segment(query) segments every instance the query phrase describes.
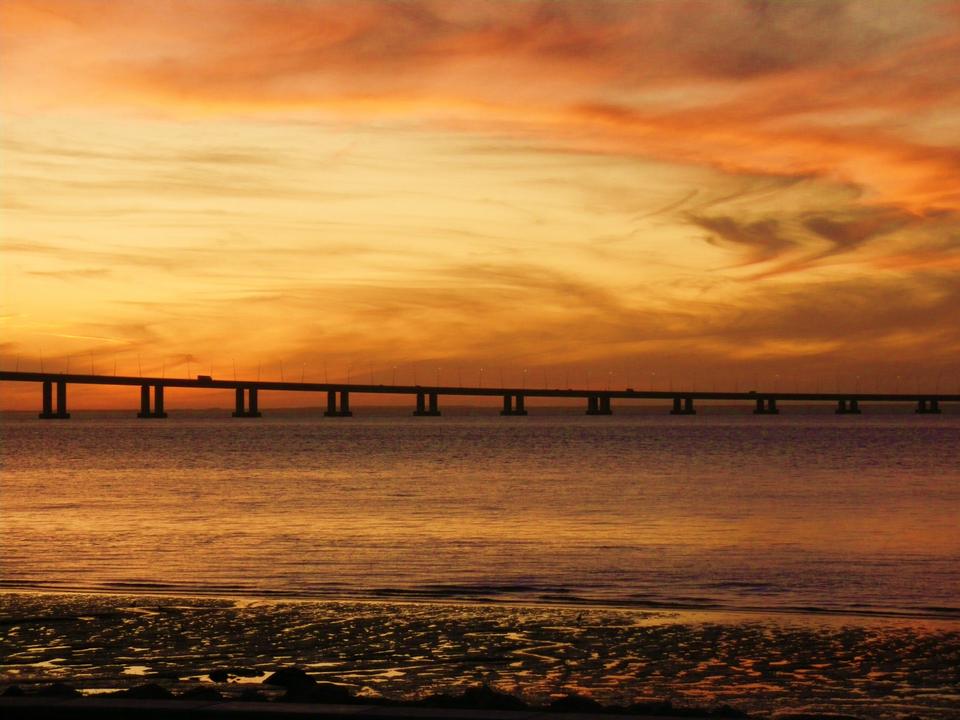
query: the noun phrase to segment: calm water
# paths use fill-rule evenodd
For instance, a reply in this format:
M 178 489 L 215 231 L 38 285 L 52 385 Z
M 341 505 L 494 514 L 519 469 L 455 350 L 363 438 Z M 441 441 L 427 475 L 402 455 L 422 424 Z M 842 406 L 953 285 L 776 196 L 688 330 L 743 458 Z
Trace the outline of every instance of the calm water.
M 898 613 L 960 618 L 960 416 L 671 416 L 389 417 L 332 420 L 291 413 L 249 421 L 228 418 L 221 412 L 156 421 L 80 413 L 68 422 L 40 422 L 34 416 L 8 415 L 2 421 L 2 509 L 0 513 L 0 586 L 322 597 L 438 597 L 649 606 Z

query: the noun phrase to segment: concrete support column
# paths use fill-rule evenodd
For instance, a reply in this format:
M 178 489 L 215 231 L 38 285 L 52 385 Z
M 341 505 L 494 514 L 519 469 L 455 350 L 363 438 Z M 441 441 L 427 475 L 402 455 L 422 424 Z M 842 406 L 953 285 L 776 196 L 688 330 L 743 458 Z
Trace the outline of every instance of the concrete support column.
M 140 418 L 146 418 L 151 416 L 150 408 L 150 386 L 144 383 L 140 388 L 140 411 L 137 416 Z
M 67 383 L 64 381 L 57 381 L 56 396 L 56 412 L 54 416 L 59 419 L 67 419 L 71 416 L 67 409 Z
M 242 386 L 235 389 L 235 410 L 232 415 L 234 417 L 261 417 L 258 407 L 258 393 L 257 388 L 252 387 L 245 390 Z
M 586 415 L 596 415 L 600 413 L 599 406 L 599 397 L 590 395 L 588 398 Z
M 339 391 L 339 408 L 337 402 L 337 391 L 331 390 L 327 394 L 327 408 L 323 415 L 327 417 L 351 417 L 352 413 L 349 406 L 349 393 L 345 390 Z
M 836 414 L 861 414 L 861 411 L 859 407 L 859 401 L 855 399 L 848 400 L 842 399 L 838 401 L 838 406 L 836 410 Z
M 599 405 L 598 414 L 603 415 L 612 415 L 611 398 L 608 396 L 601 396 L 599 399 Z
M 940 414 L 941 412 L 938 399 L 919 399 L 916 413 L 921 414 Z
M 163 397 L 163 385 L 154 385 L 154 396 L 153 407 L 151 410 L 150 391 L 150 385 L 144 384 L 140 388 L 140 410 L 137 415 L 138 418 L 164 418 L 168 416 L 164 411 L 163 406 L 164 402 Z
M 416 416 L 439 416 L 440 414 L 438 403 L 438 393 L 434 392 L 427 393 L 423 392 L 418 392 L 416 398 L 416 409 L 413 414 Z M 429 398 L 429 410 L 427 404 Z
M 754 410 L 754 414 L 779 414 L 776 402 L 776 398 L 758 398 L 756 401 L 756 406 Z
M 692 415 L 696 414 L 693 402 L 693 398 L 689 397 L 684 398 L 678 397 L 673 398 L 673 406 L 669 414 L 678 415 Z
M 49 381 L 42 381 L 42 409 L 39 418 L 44 419 L 50 419 L 55 417 L 52 407 L 52 383 Z
M 167 417 L 164 408 L 164 386 L 159 384 L 154 386 L 154 407 L 153 409 L 154 417 L 161 418 Z
M 500 413 L 503 416 L 518 416 L 527 415 L 524 405 L 524 396 L 519 394 L 515 396 L 511 395 L 504 395 L 503 400 L 503 408 Z

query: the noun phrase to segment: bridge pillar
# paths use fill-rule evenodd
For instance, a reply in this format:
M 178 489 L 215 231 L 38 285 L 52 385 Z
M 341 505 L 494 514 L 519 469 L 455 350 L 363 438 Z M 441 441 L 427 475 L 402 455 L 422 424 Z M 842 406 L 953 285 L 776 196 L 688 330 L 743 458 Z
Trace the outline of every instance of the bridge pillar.
M 524 396 L 519 394 L 515 396 L 508 394 L 503 396 L 503 408 L 500 413 L 501 416 L 524 416 L 528 414 L 524 405 Z
M 57 406 L 56 417 L 62 419 L 66 419 L 70 417 L 70 413 L 67 410 L 67 401 L 66 397 L 67 385 L 66 381 L 58 381 L 56 394 L 57 400 Z
M 756 406 L 753 412 L 755 414 L 779 414 L 775 398 L 757 398 L 756 402 Z
M 941 412 L 938 399 L 920 399 L 915 413 L 922 414 L 940 414 Z
M 56 394 L 56 410 L 54 413 L 52 404 L 53 396 L 52 381 L 43 381 L 42 386 L 42 411 L 38 417 L 42 419 L 68 419 L 71 415 L 67 412 L 66 391 L 66 381 L 57 381 Z
M 427 409 L 427 404 L 428 394 L 424 392 L 418 392 L 416 398 L 416 409 L 413 414 L 416 416 L 438 416 L 441 414 L 438 406 L 438 394 L 434 392 L 429 393 L 429 409 Z
M 163 405 L 163 385 L 154 385 L 154 399 L 153 408 L 151 411 L 150 394 L 150 386 L 147 384 L 142 384 L 140 390 L 140 396 L 141 408 L 137 415 L 138 418 L 164 418 L 168 415 L 164 412 Z
M 594 396 L 592 395 L 587 397 L 587 406 L 586 415 L 612 415 L 611 400 L 610 396 Z
M 258 407 L 258 389 L 255 387 L 251 387 L 245 390 L 242 386 L 235 389 L 235 410 L 232 415 L 234 417 L 262 417 Z
M 140 388 L 140 410 L 137 417 L 142 418 L 151 417 L 150 408 L 150 390 L 149 385 L 143 384 Z
M 52 410 L 52 383 L 49 381 L 42 381 L 42 409 L 39 415 L 39 418 L 44 419 L 50 419 L 55 417 Z
M 340 391 L 340 397 L 339 408 L 337 402 L 337 391 L 330 390 L 327 394 L 327 409 L 323 415 L 327 417 L 352 417 L 352 412 L 349 406 L 349 392 L 345 390 Z
M 684 398 L 678 397 L 674 397 L 673 404 L 670 414 L 677 415 L 693 415 L 697 413 L 693 403 L 693 398 L 689 397 Z
M 836 410 L 836 414 L 862 414 L 859 405 L 859 401 L 855 399 L 850 400 L 840 399 L 838 402 L 838 406 Z

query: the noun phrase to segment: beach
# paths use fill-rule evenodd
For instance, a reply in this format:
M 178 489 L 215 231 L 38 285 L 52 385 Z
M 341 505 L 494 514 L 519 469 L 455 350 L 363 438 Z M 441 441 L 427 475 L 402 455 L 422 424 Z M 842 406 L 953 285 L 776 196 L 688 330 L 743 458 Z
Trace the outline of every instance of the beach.
M 262 682 L 279 668 L 298 666 L 317 680 L 340 684 L 359 700 L 411 700 L 439 693 L 456 694 L 481 683 L 540 707 L 572 693 L 609 705 L 668 702 L 677 707 L 715 708 L 725 705 L 760 717 L 788 713 L 827 713 L 876 718 L 956 718 L 960 704 L 960 627 L 956 622 L 897 618 L 806 617 L 602 608 L 488 605 L 459 603 L 330 602 L 71 594 L 7 593 L 1 596 L 3 682 L 32 692 L 54 682 L 68 683 L 85 694 L 101 694 L 151 682 L 179 693 L 198 687 L 213 687 L 229 699 L 253 688 L 267 699 L 281 696 L 283 689 Z

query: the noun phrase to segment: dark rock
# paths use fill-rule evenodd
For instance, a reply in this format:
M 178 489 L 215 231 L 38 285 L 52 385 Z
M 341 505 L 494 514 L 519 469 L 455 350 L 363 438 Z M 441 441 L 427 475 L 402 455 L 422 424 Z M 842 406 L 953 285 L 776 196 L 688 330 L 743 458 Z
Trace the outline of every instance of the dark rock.
M 776 720 L 863 720 L 856 716 L 852 716 L 840 714 L 820 713 L 797 713 L 793 714 L 776 715 Z
M 229 675 L 228 670 L 218 669 L 210 672 L 208 676 L 212 681 L 217 682 L 227 682 Z
M 292 667 L 279 670 L 263 680 L 263 684 L 272 685 L 283 687 L 289 689 L 305 689 L 317 685 L 316 681 L 304 671 L 296 667 Z
M 289 687 L 285 695 L 280 699 L 286 702 L 308 702 L 330 704 L 350 704 L 355 700 L 346 687 L 333 683 L 325 682 L 315 683 L 311 686 L 295 687 Z
M 471 687 L 459 696 L 440 694 L 430 696 L 415 704 L 426 707 L 501 710 L 524 710 L 529 709 L 528 705 L 514 696 L 496 691 L 486 684 L 479 686 Z
M 27 694 L 17 685 L 12 685 L 7 687 L 2 694 L 2 697 L 22 697 Z
M 261 671 L 256 669 L 243 667 L 237 667 L 228 669 L 229 675 L 240 677 L 256 677 L 260 675 Z
M 642 715 L 654 715 L 671 716 L 677 714 L 670 701 L 650 701 L 631 704 L 624 709 L 628 714 Z
M 41 689 L 37 694 L 42 697 L 73 698 L 82 696 L 74 687 L 61 683 L 55 683 Z
M 586 697 L 575 694 L 569 694 L 566 696 L 553 701 L 548 707 L 549 710 L 559 712 L 592 713 L 601 713 L 607 710 L 604 706 L 591 698 Z
M 180 699 L 189 700 L 216 701 L 220 701 L 224 699 L 222 694 L 214 688 L 210 687 L 203 687 L 202 686 L 192 688 L 182 693 L 178 696 Z
M 727 705 L 722 705 L 714 709 L 709 712 L 711 717 L 726 718 L 732 718 L 742 720 L 750 717 L 747 713 Z
M 178 671 L 168 670 L 166 671 L 158 672 L 155 676 L 160 679 L 163 679 L 176 681 L 180 679 L 181 675 Z
M 110 697 L 120 697 L 134 699 L 157 700 L 172 699 L 174 696 L 169 690 L 155 683 L 151 683 L 133 687 L 111 694 Z
M 254 688 L 245 688 L 238 698 L 239 701 L 250 702 L 264 702 L 268 700 L 268 698 Z

